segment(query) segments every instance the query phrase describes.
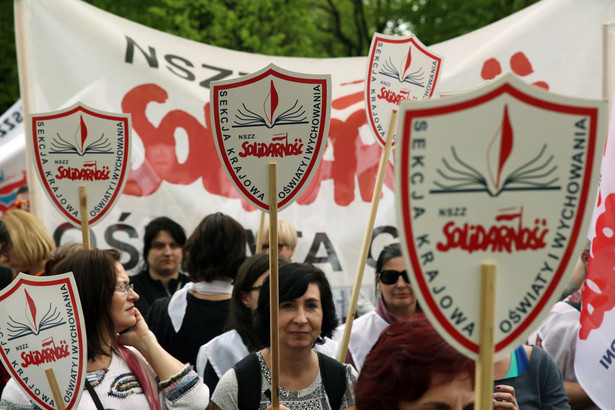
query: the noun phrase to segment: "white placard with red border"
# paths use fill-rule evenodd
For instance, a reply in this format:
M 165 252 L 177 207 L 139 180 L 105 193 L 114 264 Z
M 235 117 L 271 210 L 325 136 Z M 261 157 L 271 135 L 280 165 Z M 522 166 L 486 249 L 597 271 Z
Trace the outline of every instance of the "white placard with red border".
M 366 78 L 365 99 L 368 123 L 379 144 L 384 147 L 386 143 L 386 135 L 393 110 L 397 109 L 402 100 L 416 101 L 430 98 L 434 93 L 440 77 L 443 58 L 425 47 L 416 36 L 391 36 L 375 33 L 372 39 L 369 53 Z
M 398 224 L 402 232 L 400 238 L 413 283 L 424 311 L 446 340 L 467 356 L 477 359 L 479 347 L 480 285 L 481 262 L 495 262 L 497 266 L 495 320 L 495 356 L 502 357 L 523 342 L 535 323 L 541 319 L 560 295 L 564 275 L 580 254 L 588 227 L 595 196 L 605 129 L 606 102 L 565 97 L 546 92 L 511 75 L 507 75 L 469 93 L 435 100 L 402 104 L 399 115 L 396 178 Z
M 113 208 L 120 196 L 127 179 L 131 156 L 131 123 L 130 114 L 104 112 L 87 106 L 80 103 L 58 111 L 29 115 L 27 120 L 37 174 L 48 197 L 57 209 L 73 224 L 78 227 L 81 225 L 79 186 L 84 185 L 87 191 L 87 219 L 90 225 L 96 224 Z
M 56 378 L 64 406 L 67 410 L 78 406 L 84 386 L 87 361 L 87 341 L 80 300 L 72 273 L 42 277 L 33 276 L 20 273 L 10 284 L 0 292 L 0 357 L 3 365 L 15 380 L 37 405 L 45 409 L 55 409 L 60 408 L 54 399 L 45 371 L 47 369 L 52 369 Z
M 266 212 L 270 210 L 267 163 L 277 162 L 277 201 L 278 211 L 286 208 L 303 192 L 317 168 L 326 145 L 329 127 L 331 99 L 330 87 L 331 75 L 316 75 L 291 72 L 271 64 L 261 70 L 241 78 L 213 83 L 210 91 L 211 111 L 214 139 L 220 159 L 228 176 L 242 196 L 255 207 Z

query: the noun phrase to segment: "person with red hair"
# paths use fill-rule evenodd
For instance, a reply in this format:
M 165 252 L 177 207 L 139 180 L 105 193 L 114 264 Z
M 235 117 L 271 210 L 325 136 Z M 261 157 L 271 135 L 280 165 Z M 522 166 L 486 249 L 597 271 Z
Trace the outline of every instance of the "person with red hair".
M 436 332 L 423 313 L 417 313 L 407 320 L 394 322 L 384 330 L 366 359 L 354 388 L 356 409 L 361 410 L 399 409 L 404 410 L 432 409 L 468 410 L 474 408 L 474 385 L 475 363 L 454 349 Z M 512 409 L 519 410 L 515 398 L 513 387 L 502 385 L 493 396 L 493 409 Z

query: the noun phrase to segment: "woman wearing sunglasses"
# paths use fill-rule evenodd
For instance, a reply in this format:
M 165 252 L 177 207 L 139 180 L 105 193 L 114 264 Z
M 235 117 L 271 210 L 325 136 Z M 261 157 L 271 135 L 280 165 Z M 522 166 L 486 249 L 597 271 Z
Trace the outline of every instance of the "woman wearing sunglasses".
M 354 321 L 348 346 L 348 354 L 346 358 L 346 362 L 354 365 L 359 373 L 366 357 L 381 333 L 388 325 L 400 320 L 405 320 L 415 313 L 421 311 L 417 303 L 415 294 L 409 280 L 399 243 L 395 243 L 385 247 L 379 255 L 376 266 L 376 287 L 379 295 L 376 309 L 358 318 Z M 344 324 L 335 331 L 334 340 L 340 342 L 344 332 Z

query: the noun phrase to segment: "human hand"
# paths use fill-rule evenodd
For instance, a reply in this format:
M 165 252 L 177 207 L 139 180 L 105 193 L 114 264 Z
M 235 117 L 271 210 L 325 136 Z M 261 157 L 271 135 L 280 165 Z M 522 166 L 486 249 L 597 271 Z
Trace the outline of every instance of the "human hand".
M 125 330 L 118 335 L 117 339 L 117 343 L 123 345 L 132 346 L 140 350 L 139 346 L 143 341 L 153 337 L 143 317 L 139 311 L 135 306 L 134 309 L 136 322 L 133 326 Z
M 519 410 L 518 404 L 516 400 L 515 391 L 514 387 L 506 385 L 498 385 L 494 388 L 497 390 L 493 394 L 493 409 L 510 409 Z

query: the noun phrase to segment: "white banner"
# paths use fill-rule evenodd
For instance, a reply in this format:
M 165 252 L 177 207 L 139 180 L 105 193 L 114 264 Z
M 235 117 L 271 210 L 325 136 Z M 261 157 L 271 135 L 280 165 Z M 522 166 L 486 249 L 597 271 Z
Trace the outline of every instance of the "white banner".
M 334 288 L 352 286 L 381 151 L 367 125 L 364 100 L 366 57 L 326 59 L 288 58 L 245 53 L 218 48 L 168 35 L 107 13 L 77 0 L 23 0 L 16 2 L 18 24 L 24 25 L 18 47 L 21 61 L 26 62 L 19 68 L 27 88 L 21 91 L 31 113 L 53 111 L 80 101 L 99 110 L 131 113 L 134 136 L 131 172 L 122 197 L 111 213 L 92 230 L 92 245 L 103 248 L 111 246 L 125 250 L 123 262 L 133 269 L 140 259 L 142 228 L 155 216 L 166 215 L 178 221 L 189 233 L 205 215 L 219 210 L 231 215 L 254 234 L 258 226 L 259 214 L 243 200 L 228 180 L 216 154 L 210 123 L 209 83 L 260 70 L 271 62 L 287 70 L 332 75 L 332 115 L 328 144 L 319 167 L 307 189 L 297 201 L 278 216 L 290 220 L 301 234 L 293 260 L 313 262 L 325 270 Z M 611 0 L 545 0 L 476 32 L 433 46 L 433 50 L 447 59 L 442 75 L 442 90 L 467 89 L 508 70 L 531 82 L 558 93 L 591 98 L 602 97 L 602 23 L 614 15 Z M 376 221 L 370 267 L 384 245 L 397 239 L 393 193 L 393 166 L 389 165 Z M 33 206 L 59 242 L 80 241 L 80 234 L 42 199 Z M 364 284 L 373 288 L 373 279 L 368 268 Z M 32 186 L 31 194 L 40 197 L 41 186 Z M 29 174 L 32 185 L 36 178 Z
M 612 408 L 615 401 L 615 391 L 612 387 L 612 382 L 615 378 L 615 281 L 613 277 L 615 266 L 615 256 L 613 252 L 615 244 L 615 180 L 615 116 L 612 112 L 603 159 L 598 197 L 588 238 L 592 241 L 586 282 L 583 294 L 583 303 L 580 320 L 581 326 L 578 334 L 574 367 L 579 382 L 595 404 L 600 408 Z

